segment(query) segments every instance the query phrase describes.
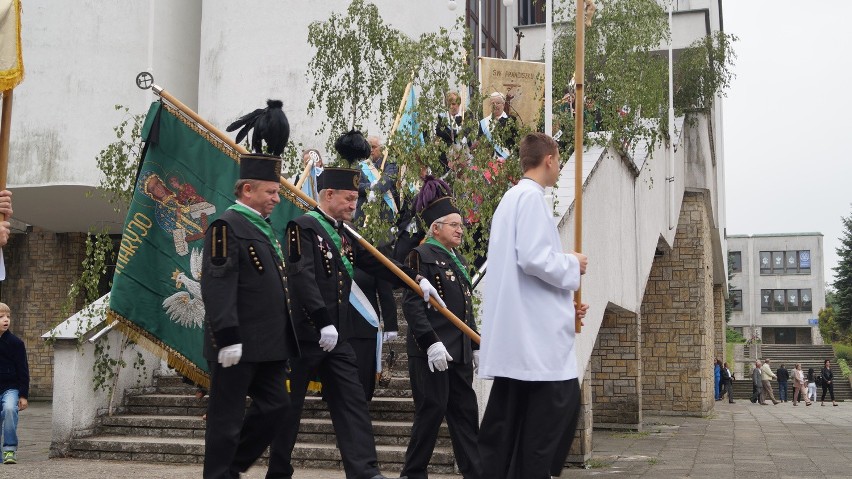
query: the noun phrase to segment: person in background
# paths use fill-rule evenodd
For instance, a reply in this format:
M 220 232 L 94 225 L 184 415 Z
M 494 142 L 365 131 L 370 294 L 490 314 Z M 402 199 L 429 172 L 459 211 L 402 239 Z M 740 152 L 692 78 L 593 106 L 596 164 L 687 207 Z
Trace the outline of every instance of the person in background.
M 821 405 L 825 407 L 825 401 L 826 393 L 830 391 L 830 396 L 834 406 L 838 406 L 838 405 L 835 399 L 834 391 L 833 376 L 833 372 L 831 368 L 830 360 L 826 359 L 824 363 L 824 367 L 821 372 L 822 380 L 822 390 Z
M 793 406 L 797 406 L 799 400 L 800 394 L 805 395 L 806 406 L 810 406 L 811 402 L 805 393 L 806 383 L 804 374 L 801 368 L 801 364 L 797 363 L 793 372 L 794 391 L 793 394 Z
M 756 360 L 754 366 L 752 373 L 753 392 L 751 398 L 751 403 L 758 403 L 762 405 L 766 405 L 763 396 L 762 378 L 761 367 L 762 365 L 760 360 Z
M 10 331 L 11 313 L 9 306 L 4 303 L 0 303 L 0 404 L 2 411 L 0 418 L 2 425 L 2 458 L 3 464 L 17 464 L 16 452 L 18 448 L 17 426 L 18 422 L 18 413 L 28 407 L 29 380 L 30 376 L 24 342 Z
M 719 358 L 714 358 L 714 399 L 717 401 L 721 400 L 720 392 L 721 376 L 721 363 Z
M 816 377 L 815 372 L 813 368 L 809 368 L 806 378 L 807 384 L 807 392 L 806 399 L 810 402 L 816 402 Z M 806 404 L 810 406 L 810 403 Z
M 728 367 L 728 363 L 725 362 L 722 367 L 720 371 L 721 376 L 720 399 L 727 393 L 729 403 L 734 403 L 733 396 L 733 389 L 732 385 L 733 375 Z
M 790 375 L 788 370 L 787 370 L 782 363 L 778 369 L 777 368 L 776 374 L 778 382 L 779 398 L 778 396 L 779 401 L 783 402 L 787 402 L 787 391 L 788 383 Z
M 773 403 L 773 405 L 777 405 L 780 401 L 776 400 L 771 386 L 770 379 L 778 379 L 771 369 L 770 364 L 771 363 L 770 359 L 765 359 L 761 368 L 763 395 L 764 402 L 768 397 Z

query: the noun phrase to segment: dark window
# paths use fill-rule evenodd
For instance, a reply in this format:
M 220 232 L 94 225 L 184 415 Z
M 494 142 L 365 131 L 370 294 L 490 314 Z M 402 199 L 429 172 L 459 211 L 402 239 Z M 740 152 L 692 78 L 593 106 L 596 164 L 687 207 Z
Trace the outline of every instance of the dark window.
M 466 19 L 467 27 L 472 33 L 473 49 L 477 56 L 501 58 L 507 58 L 503 47 L 504 14 L 505 8 L 500 0 L 483 0 L 482 22 L 479 17 L 478 12 L 480 0 L 467 0 Z M 483 32 L 482 24 L 486 25 Z
M 730 290 L 730 298 L 733 311 L 743 311 L 742 300 L 742 290 Z
M 760 263 L 760 270 L 761 274 L 770 274 L 772 270 L 771 269 L 771 252 L 762 251 L 759 253 Z
M 762 275 L 773 274 L 811 274 L 811 256 L 809 250 L 793 250 L 791 251 L 776 251 L 772 252 L 764 251 L 759 252 L 760 272 Z
M 774 251 L 772 254 L 772 272 L 776 274 L 784 273 L 784 252 Z
M 781 289 L 771 290 L 765 289 L 761 291 L 761 311 L 765 313 L 770 312 L 812 312 L 812 293 L 810 289 L 789 289 L 785 290 Z M 731 290 L 732 296 L 734 290 Z
M 799 302 L 799 290 L 786 290 L 787 311 L 800 311 Z
M 811 255 L 809 250 L 805 250 L 801 251 L 798 251 L 798 264 L 800 273 L 810 274 L 811 270 Z
M 742 272 L 742 257 L 740 251 L 729 252 L 729 260 L 731 265 L 731 269 L 733 273 L 738 273 Z
M 518 7 L 518 25 L 525 25 L 544 24 L 546 20 L 545 17 L 545 10 L 546 4 L 545 0 L 520 0 Z
M 812 312 L 812 295 L 810 289 L 801 289 L 800 292 L 801 307 L 801 311 Z
M 98 291 L 101 296 L 105 295 L 106 293 L 110 292 L 113 278 L 115 273 L 117 256 L 120 246 L 122 235 L 118 234 L 110 235 L 113 245 L 113 253 L 106 258 L 105 264 L 106 270 L 99 280 Z

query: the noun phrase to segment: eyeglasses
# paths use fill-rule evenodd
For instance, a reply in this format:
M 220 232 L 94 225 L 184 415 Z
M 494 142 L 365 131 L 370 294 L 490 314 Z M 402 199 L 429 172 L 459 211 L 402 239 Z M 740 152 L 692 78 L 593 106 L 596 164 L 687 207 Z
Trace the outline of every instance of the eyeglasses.
M 451 222 L 451 223 L 435 221 L 435 223 L 439 224 L 446 225 L 453 229 L 457 229 L 464 230 L 466 226 L 462 223 L 456 222 Z

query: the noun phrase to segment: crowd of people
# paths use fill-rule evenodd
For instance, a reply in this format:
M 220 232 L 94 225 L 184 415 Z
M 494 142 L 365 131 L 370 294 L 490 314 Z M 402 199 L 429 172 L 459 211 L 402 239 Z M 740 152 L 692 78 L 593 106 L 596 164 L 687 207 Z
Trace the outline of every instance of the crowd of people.
M 573 342 L 575 315 L 582 319 L 588 307 L 570 301 L 589 260 L 582 253 L 565 253 L 543 196 L 544 188 L 555 184 L 560 170 L 558 144 L 545 134 L 529 134 L 516 144 L 497 132 L 513 128 L 514 121 L 505 112 L 505 99 L 500 93 L 491 96 L 492 114 L 479 121 L 479 132 L 465 131 L 457 118 L 460 103 L 458 94 L 448 94 L 448 113 L 437 120 L 434 139 L 462 149 L 487 146 L 495 163 L 508 160 L 511 151 L 518 155 L 525 176 L 509 189 L 493 216 L 490 269 L 504 281 L 490 283 L 484 294 L 482 347 L 479 342 L 470 263 L 458 249 L 470 228 L 470 214 L 458 208 L 450 185 L 436 176 L 462 168 L 463 155 L 441 160 L 444 172 L 421 171 L 420 192 L 410 197 L 400 193 L 399 170 L 379 137 L 350 131 L 336 140 L 337 161 L 331 166 L 314 149 L 304 152 L 305 172 L 312 175 L 318 207 L 280 226 L 264 221 L 277 205 L 281 158 L 255 153 L 241 156 L 235 203 L 212 223 L 206 232 L 201 284 L 205 309 L 205 354 L 211 371 L 204 478 L 231 478 L 249 469 L 268 445 L 270 449 L 267 478 L 293 478 L 293 453 L 308 389 L 315 384 L 328 407 L 347 478 L 381 479 L 368 406 L 376 386 L 383 344 L 399 337 L 393 290 L 415 282 L 419 288 L 405 291 L 402 308 L 409 327 L 405 340 L 415 413 L 401 477 L 425 479 L 442 421 L 446 420 L 458 468 L 464 478 L 548 478 L 559 475 L 574 436 L 579 408 L 579 381 Z M 394 236 L 377 244 L 386 259 L 375 258 L 348 227 L 365 214 L 366 205 L 379 203 L 381 218 L 397 225 Z M 481 427 L 473 377 L 495 379 Z M 468 335 L 444 316 L 448 310 L 474 333 Z M 503 244 L 520 231 L 538 240 Z M 252 399 L 248 412 L 244 411 L 246 395 Z M 523 302 L 520 291 L 536 300 Z
M 793 406 L 798 406 L 799 402 L 805 402 L 806 406 L 810 406 L 817 401 L 817 385 L 822 388 L 820 403 L 824 407 L 827 395 L 834 406 L 838 406 L 835 396 L 834 387 L 835 378 L 830 359 L 825 359 L 823 368 L 817 374 L 813 368 L 808 368 L 807 373 L 803 370 L 801 364 L 797 362 L 790 371 L 782 363 L 777 369 L 773 371 L 770 358 L 756 360 L 750 374 L 752 383 L 752 394 L 750 399 L 753 404 L 768 405 L 770 400 L 775 405 L 786 402 L 792 402 Z M 729 368 L 727 362 L 722 363 L 717 357 L 714 361 L 715 401 L 721 401 L 727 393 L 729 402 L 733 404 L 733 384 L 734 375 Z M 778 397 L 776 398 L 772 384 L 773 379 L 777 382 Z M 792 386 L 792 397 L 788 394 Z

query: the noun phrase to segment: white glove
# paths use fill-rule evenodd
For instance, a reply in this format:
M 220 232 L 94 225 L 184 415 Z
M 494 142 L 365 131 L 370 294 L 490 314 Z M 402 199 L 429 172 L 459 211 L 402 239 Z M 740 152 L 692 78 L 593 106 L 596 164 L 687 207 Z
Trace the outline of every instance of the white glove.
M 398 332 L 396 331 L 384 331 L 383 334 L 382 342 L 384 343 L 385 342 L 392 341 L 398 338 Z
M 218 362 L 225 368 L 235 365 L 240 361 L 242 354 L 242 344 L 238 343 L 220 349 L 218 355 Z
M 376 195 L 375 191 L 371 190 L 367 193 L 367 202 L 370 203 L 374 202 L 376 199 Z
M 429 297 L 432 296 L 441 306 L 446 307 L 445 303 L 436 290 L 426 278 L 420 279 L 419 285 L 423 293 L 424 301 L 429 302 Z
M 479 365 L 479 355 L 480 351 L 478 350 L 473 350 L 472 353 L 473 353 L 472 357 L 473 369 L 474 374 L 477 374 Z
M 437 369 L 439 371 L 446 371 L 448 367 L 448 361 L 452 361 L 453 359 L 449 354 L 442 342 L 436 342 L 429 347 L 427 351 L 428 361 L 428 365 L 431 372 L 433 372 Z
M 320 331 L 321 337 L 319 341 L 319 344 L 324 351 L 329 352 L 334 349 L 337 343 L 338 339 L 338 332 L 334 325 L 330 325 L 323 327 Z

